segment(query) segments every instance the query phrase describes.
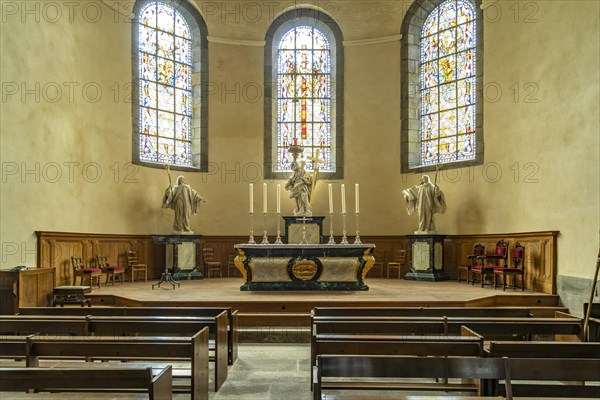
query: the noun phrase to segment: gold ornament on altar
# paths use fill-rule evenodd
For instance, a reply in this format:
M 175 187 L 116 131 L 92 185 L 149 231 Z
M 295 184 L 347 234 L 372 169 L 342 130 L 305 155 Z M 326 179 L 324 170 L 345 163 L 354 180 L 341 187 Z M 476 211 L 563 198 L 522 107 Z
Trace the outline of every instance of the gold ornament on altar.
M 317 266 L 314 261 L 310 260 L 303 259 L 303 260 L 296 261 L 292 267 L 292 272 L 295 277 L 301 280 L 307 281 L 312 279 L 316 275 L 317 271 Z

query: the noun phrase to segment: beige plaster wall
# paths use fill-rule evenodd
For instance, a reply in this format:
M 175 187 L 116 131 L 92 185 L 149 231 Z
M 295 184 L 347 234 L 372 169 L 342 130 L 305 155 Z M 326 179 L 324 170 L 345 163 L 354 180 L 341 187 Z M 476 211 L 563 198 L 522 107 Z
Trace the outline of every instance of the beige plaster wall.
M 75 8 L 72 19 L 63 4 L 62 17 L 55 23 L 51 11 L 40 6 L 39 21 L 22 10 L 3 9 L 1 27 L 3 99 L 1 104 L 2 120 L 1 267 L 35 264 L 35 230 L 116 233 L 169 233 L 173 214 L 159 205 L 168 180 L 164 170 L 134 167 L 131 163 L 130 27 L 125 16 L 99 1 L 90 1 L 96 5 Z M 598 2 L 583 1 L 523 1 L 516 17 L 513 2 L 487 2 L 485 30 L 485 78 L 488 99 L 485 104 L 485 166 L 441 172 L 440 182 L 449 206 L 448 214 L 436 218 L 439 230 L 450 234 L 560 230 L 559 247 L 560 275 L 589 277 L 598 243 L 599 199 L 598 167 L 599 161 Z M 361 234 L 395 235 L 413 232 L 417 218 L 406 214 L 400 190 L 417 182 L 420 176 L 400 174 L 400 44 L 398 38 L 401 20 L 411 2 L 365 1 L 318 2 L 338 21 L 345 39 L 345 180 L 318 183 L 313 206 L 317 215 L 327 212 L 326 183 L 334 183 L 339 211 L 339 184 L 346 183 L 349 210 L 353 210 L 353 183 L 361 184 Z M 259 15 L 251 1 L 197 3 L 208 25 L 210 89 L 209 100 L 209 173 L 185 173 L 188 182 L 209 200 L 191 222 L 195 232 L 205 235 L 246 235 L 248 230 L 248 183 L 255 183 L 255 209 L 262 209 L 263 99 L 255 90 L 263 85 L 263 38 L 272 19 L 292 3 L 262 4 Z M 282 213 L 291 214 L 292 204 L 282 192 Z M 275 185 L 284 181 L 271 181 L 270 186 L 270 209 L 274 209 Z M 379 44 L 360 45 L 366 39 L 383 39 Z M 275 218 L 269 217 L 269 233 L 275 232 Z M 95 87 L 102 89 L 102 97 L 95 102 Z M 22 84 L 40 95 L 24 94 Z M 262 218 L 258 218 L 254 229 L 262 232 Z M 341 231 L 341 219 L 335 217 L 336 233 Z M 354 218 L 348 220 L 349 232 L 354 229 Z M 61 97 L 51 90 L 61 87 Z M 515 98 L 515 81 L 520 94 Z

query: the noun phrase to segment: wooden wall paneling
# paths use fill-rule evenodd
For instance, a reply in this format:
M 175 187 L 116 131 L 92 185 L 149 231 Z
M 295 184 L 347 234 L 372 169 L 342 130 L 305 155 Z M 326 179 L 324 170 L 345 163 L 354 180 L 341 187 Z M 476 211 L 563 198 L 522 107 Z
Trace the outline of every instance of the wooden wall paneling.
M 81 255 L 91 265 L 95 265 L 95 258 L 99 251 L 107 254 L 110 261 L 122 265 L 126 265 L 125 252 L 129 250 L 137 251 L 140 261 L 148 264 L 148 279 L 159 278 L 165 267 L 165 246 L 153 242 L 150 235 L 128 235 L 49 232 L 35 232 L 38 236 L 38 267 L 56 267 L 56 285 L 72 284 L 71 255 Z M 502 239 L 509 242 L 509 258 L 506 262 L 511 265 L 510 253 L 518 241 L 526 248 L 525 265 L 526 269 L 525 280 L 525 288 L 556 295 L 557 253 L 557 231 L 540 232 L 491 234 L 448 235 L 444 245 L 445 258 L 444 266 L 451 279 L 456 279 L 456 265 L 467 262 L 467 255 L 471 254 L 474 244 L 479 243 L 485 244 L 487 252 L 492 252 L 498 240 Z M 395 249 L 399 248 L 407 250 L 408 242 L 405 235 L 395 236 L 365 236 L 361 238 L 364 243 L 372 243 L 376 244 L 375 257 L 379 262 L 378 255 L 386 251 L 384 263 L 392 261 Z M 234 244 L 247 243 L 248 236 L 203 236 L 199 245 L 213 247 L 217 258 L 222 262 L 225 273 L 228 252 L 233 251 Z M 270 236 L 270 241 L 274 242 L 274 237 Z M 338 244 L 341 237 L 336 237 Z M 237 270 L 232 272 L 237 275 Z

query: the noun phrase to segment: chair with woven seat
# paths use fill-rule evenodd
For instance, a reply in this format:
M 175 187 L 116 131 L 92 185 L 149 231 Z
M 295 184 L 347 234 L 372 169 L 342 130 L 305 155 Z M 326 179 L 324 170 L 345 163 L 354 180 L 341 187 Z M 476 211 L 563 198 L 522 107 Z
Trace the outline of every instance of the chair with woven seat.
M 496 243 L 494 253 L 485 255 L 481 258 L 483 262 L 478 265 L 471 266 L 471 282 L 473 286 L 475 283 L 475 276 L 479 275 L 482 288 L 485 284 L 493 285 L 493 282 L 486 282 L 486 276 L 493 277 L 495 268 L 500 267 L 500 260 L 504 261 L 502 266 L 506 266 L 506 262 L 508 253 L 508 242 L 501 240 Z
M 517 286 L 517 276 L 521 276 L 521 288 L 524 292 L 524 263 L 525 249 L 518 241 L 512 252 L 512 262 L 511 266 L 499 266 L 494 269 L 494 288 L 497 288 L 497 278 L 502 275 L 503 291 L 506 289 L 508 276 L 513 276 L 513 291 Z
M 129 270 L 131 278 L 131 282 L 134 282 L 136 275 L 143 272 L 144 277 L 144 281 L 147 281 L 147 264 L 138 262 L 138 257 L 136 251 L 127 251 L 126 254 Z
M 394 252 L 394 261 L 388 262 L 387 265 L 387 278 L 390 279 L 390 271 L 397 270 L 398 272 L 398 279 L 401 279 L 402 275 L 401 271 L 405 263 L 406 255 L 406 250 L 402 249 L 395 249 Z
M 105 284 L 108 284 L 110 278 L 113 287 L 115 283 L 115 279 L 119 279 L 122 285 L 124 283 L 125 267 L 112 265 L 108 261 L 108 257 L 101 255 L 97 255 L 97 263 L 98 267 L 102 270 L 102 272 L 106 274 L 106 280 Z
M 86 267 L 83 263 L 81 256 L 72 256 L 71 258 L 74 275 L 74 285 L 76 285 L 76 280 L 78 276 L 80 279 L 80 285 L 83 286 L 86 279 L 89 280 L 90 289 L 92 287 L 95 280 L 99 289 L 101 286 L 100 281 L 102 274 L 102 270 L 99 268 Z
M 457 266 L 458 284 L 461 280 L 461 271 L 466 271 L 466 280 L 467 284 L 470 283 L 470 272 L 473 266 L 477 264 L 477 260 L 485 255 L 485 247 L 481 243 L 474 245 L 473 249 L 473 253 L 467 256 L 468 262 L 465 264 L 460 264 Z
M 205 270 L 205 274 L 207 278 L 211 278 L 211 273 L 218 272 L 219 277 L 222 277 L 222 262 L 215 260 L 214 249 L 210 247 L 204 247 L 202 250 Z

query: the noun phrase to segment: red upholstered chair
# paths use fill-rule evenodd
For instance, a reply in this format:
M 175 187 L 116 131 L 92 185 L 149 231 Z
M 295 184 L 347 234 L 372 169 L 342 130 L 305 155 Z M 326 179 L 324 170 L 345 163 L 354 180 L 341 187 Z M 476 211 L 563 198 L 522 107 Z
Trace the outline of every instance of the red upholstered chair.
M 93 285 L 95 279 L 99 289 L 100 287 L 100 279 L 102 275 L 102 270 L 99 268 L 93 268 L 87 267 L 83 264 L 81 256 L 72 256 L 71 258 L 74 275 L 74 285 L 76 285 L 76 281 L 77 277 L 80 277 L 80 285 L 83 286 L 84 284 L 84 279 L 89 278 L 90 289 Z
M 525 250 L 523 246 L 518 242 L 515 247 L 512 251 L 512 265 L 503 267 L 499 266 L 494 268 L 494 289 L 497 285 L 497 277 L 502 276 L 503 282 L 503 291 L 506 289 L 508 276 L 513 275 L 513 289 L 516 289 L 517 276 L 521 276 L 521 280 L 522 286 L 521 288 L 524 292 L 524 260 Z
M 458 284 L 461 280 L 461 271 L 466 271 L 466 279 L 467 285 L 470 281 L 470 272 L 473 266 L 477 264 L 477 260 L 485 258 L 485 247 L 481 243 L 474 245 L 473 249 L 473 253 L 467 256 L 468 262 L 469 263 L 457 265 Z
M 486 254 L 483 258 L 483 263 L 480 265 L 474 265 L 471 269 L 471 282 L 474 286 L 475 280 L 475 276 L 479 275 L 482 288 L 487 283 L 485 278 L 487 275 L 492 276 L 494 275 L 494 269 L 500 266 L 500 260 L 504 260 L 502 266 L 506 266 L 506 262 L 508 253 L 508 243 L 503 240 L 497 242 L 494 253 L 490 254 Z M 491 281 L 490 285 L 494 283 Z
M 113 287 L 116 279 L 119 279 L 122 284 L 124 283 L 125 267 L 119 266 L 110 265 L 106 256 L 98 255 L 97 258 L 98 267 L 101 268 L 102 272 L 106 274 L 106 280 L 105 284 L 108 284 L 110 278 Z

